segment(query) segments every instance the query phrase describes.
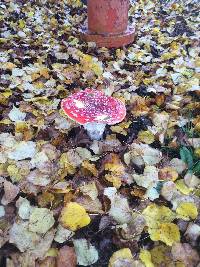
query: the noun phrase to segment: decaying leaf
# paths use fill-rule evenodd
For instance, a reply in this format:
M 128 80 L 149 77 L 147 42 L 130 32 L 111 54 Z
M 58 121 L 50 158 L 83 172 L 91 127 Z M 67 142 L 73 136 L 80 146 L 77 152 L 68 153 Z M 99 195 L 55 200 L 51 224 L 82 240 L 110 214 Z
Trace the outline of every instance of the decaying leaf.
M 75 253 L 75 251 L 73 247 L 65 246 L 63 246 L 59 251 L 57 259 L 57 267 L 76 267 L 77 265 L 77 257 Z
M 42 234 L 44 234 L 53 226 L 55 221 L 52 212 L 46 208 L 34 208 L 30 216 L 29 221 L 29 229 L 30 231 Z
M 134 143 L 130 146 L 130 150 L 128 153 L 124 155 L 126 164 L 128 164 L 131 162 L 139 166 L 141 166 L 145 164 L 150 165 L 155 165 L 160 162 L 162 154 L 162 153 L 157 150 L 150 147 L 149 145 L 145 144 L 138 144 Z
M 65 228 L 61 225 L 59 223 L 56 234 L 55 235 L 54 240 L 59 243 L 63 243 L 71 238 L 74 234 L 74 232 L 69 230 Z
M 140 131 L 138 134 L 138 140 L 144 143 L 149 144 L 153 143 L 155 139 L 154 134 L 149 131 Z
M 170 256 L 170 250 L 171 250 L 169 246 L 166 246 L 162 244 L 163 245 L 159 245 L 150 250 L 152 263 L 156 266 L 163 265 L 170 266 L 172 260 Z
M 111 203 L 111 206 L 109 211 L 109 215 L 113 217 L 119 224 L 127 223 L 131 221 L 132 217 L 131 212 L 127 199 L 121 196 L 116 193 L 116 188 L 114 187 L 109 187 L 105 189 L 104 194 L 106 196 L 110 199 Z
M 134 260 L 131 252 L 129 248 L 123 248 L 113 253 L 112 257 L 110 258 L 108 267 L 142 267 L 144 266 L 140 261 Z
M 34 248 L 35 244 L 39 242 L 40 240 L 40 238 L 38 234 L 34 232 L 29 231 L 28 228 L 28 222 L 22 222 L 18 223 L 14 223 L 10 231 L 10 238 L 9 242 L 15 244 L 22 253 L 28 249 L 30 249 Z
M 17 186 L 6 180 L 4 182 L 4 193 L 3 197 L 1 201 L 2 204 L 6 205 L 14 200 L 18 194 L 20 189 Z
M 172 247 L 172 256 L 175 261 L 180 261 L 184 263 L 186 267 L 187 266 L 191 266 L 194 267 L 199 263 L 200 259 L 198 254 L 196 250 L 193 249 L 190 245 L 191 244 L 185 243 L 175 243 Z
M 99 255 L 98 257 L 98 252 L 95 247 L 91 244 L 85 239 L 77 239 L 73 240 L 75 252 L 76 252 L 77 259 L 77 263 L 84 266 L 90 266 L 94 263 L 97 262 Z
M 134 174 L 133 177 L 136 182 L 138 185 L 143 187 L 148 188 L 156 187 L 156 186 L 158 182 L 158 171 L 156 167 L 152 166 L 146 166 L 144 170 L 144 173 L 141 175 Z

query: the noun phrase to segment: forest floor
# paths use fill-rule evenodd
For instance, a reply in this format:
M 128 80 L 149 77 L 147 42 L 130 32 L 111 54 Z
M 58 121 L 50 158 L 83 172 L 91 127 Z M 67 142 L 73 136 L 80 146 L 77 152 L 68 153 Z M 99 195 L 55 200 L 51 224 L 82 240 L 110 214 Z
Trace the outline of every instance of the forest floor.
M 1 106 L 0 137 L 0 267 L 73 267 L 77 266 L 110 267 L 193 267 L 200 266 L 200 178 L 200 85 L 200 39 L 199 14 L 200 6 L 198 1 L 150 1 L 140 0 L 132 2 L 129 13 L 130 23 L 136 26 L 136 39 L 133 44 L 119 49 L 97 48 L 94 43 L 85 43 L 79 40 L 78 33 L 81 26 L 86 24 L 87 8 L 79 0 L 45 1 L 1 0 L 0 5 L 1 48 L 0 55 L 0 102 Z M 86 88 L 92 88 L 103 91 L 106 95 L 121 99 L 125 103 L 127 112 L 125 119 L 117 125 L 107 126 L 102 141 L 90 140 L 83 127 L 70 120 L 60 108 L 61 99 Z

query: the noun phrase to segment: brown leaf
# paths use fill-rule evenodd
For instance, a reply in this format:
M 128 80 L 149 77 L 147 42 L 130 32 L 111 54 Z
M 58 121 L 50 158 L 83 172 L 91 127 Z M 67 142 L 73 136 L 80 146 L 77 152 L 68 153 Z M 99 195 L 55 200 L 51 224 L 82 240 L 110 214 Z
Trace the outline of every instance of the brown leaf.
M 190 245 L 191 244 L 185 243 L 175 243 L 172 247 L 172 255 L 174 260 L 176 261 L 180 261 L 184 263 L 186 267 L 193 267 L 197 265 L 199 263 L 200 259 L 200 258 L 197 251 L 193 249 Z
M 19 188 L 15 185 L 14 185 L 10 182 L 6 180 L 4 182 L 4 195 L 1 201 L 1 202 L 3 205 L 7 205 L 9 203 L 13 201 L 18 194 L 19 192 Z
M 77 261 L 77 260 L 74 248 L 67 246 L 63 246 L 59 251 L 57 259 L 57 267 L 76 267 Z

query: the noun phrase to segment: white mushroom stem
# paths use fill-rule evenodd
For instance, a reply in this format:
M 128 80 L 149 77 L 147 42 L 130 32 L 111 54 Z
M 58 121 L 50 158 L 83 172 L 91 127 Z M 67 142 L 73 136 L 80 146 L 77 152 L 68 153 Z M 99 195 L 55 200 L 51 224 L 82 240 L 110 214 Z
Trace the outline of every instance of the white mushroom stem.
M 88 123 L 84 124 L 84 129 L 88 131 L 87 132 L 89 136 L 92 140 L 100 140 L 102 138 L 103 134 L 103 133 L 105 129 L 106 124 L 105 123 L 95 122 L 90 122 L 92 123 Z

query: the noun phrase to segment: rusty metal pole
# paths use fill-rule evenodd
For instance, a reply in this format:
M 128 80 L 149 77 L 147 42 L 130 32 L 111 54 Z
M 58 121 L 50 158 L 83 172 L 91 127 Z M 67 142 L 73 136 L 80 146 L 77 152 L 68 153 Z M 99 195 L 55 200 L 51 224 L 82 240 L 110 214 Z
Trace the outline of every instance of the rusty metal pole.
M 97 46 L 104 47 L 120 47 L 131 43 L 134 41 L 135 33 L 135 29 L 128 26 L 128 18 L 129 0 L 88 0 L 88 29 L 81 29 L 81 38 L 88 42 L 96 42 Z

